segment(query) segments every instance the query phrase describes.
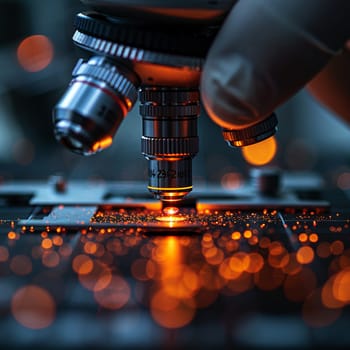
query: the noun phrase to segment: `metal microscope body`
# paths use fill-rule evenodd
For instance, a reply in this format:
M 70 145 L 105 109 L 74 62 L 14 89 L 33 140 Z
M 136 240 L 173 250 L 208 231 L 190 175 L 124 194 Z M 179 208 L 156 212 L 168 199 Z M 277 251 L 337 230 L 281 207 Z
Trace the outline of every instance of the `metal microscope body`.
M 224 20 L 225 16 L 236 1 L 222 0 L 211 1 L 185 0 L 164 1 L 160 0 L 81 0 L 88 8 L 87 12 L 76 15 L 73 43 L 92 54 L 88 61 L 79 60 L 72 74 L 73 78 L 66 92 L 53 110 L 53 120 L 56 138 L 74 152 L 85 155 L 94 154 L 110 146 L 121 122 L 139 98 L 143 133 L 141 142 L 143 155 L 148 159 L 149 168 L 148 175 L 149 181 L 148 188 L 155 197 L 168 202 L 179 201 L 192 190 L 192 159 L 198 152 L 197 120 L 200 113 L 199 92 L 200 75 L 206 55 Z M 223 137 L 233 145 L 245 145 L 242 135 L 254 141 L 257 129 L 261 134 L 261 128 L 253 129 L 253 133 L 249 132 L 224 131 Z

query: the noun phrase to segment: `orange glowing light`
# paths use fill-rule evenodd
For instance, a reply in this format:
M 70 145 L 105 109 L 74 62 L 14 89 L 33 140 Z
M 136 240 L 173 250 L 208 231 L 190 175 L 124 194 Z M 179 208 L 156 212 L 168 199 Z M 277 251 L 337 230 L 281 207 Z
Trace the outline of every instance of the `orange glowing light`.
M 126 104 L 129 110 L 133 105 L 133 104 L 131 100 L 127 98 L 124 100 L 126 100 Z
M 8 235 L 8 239 L 12 240 L 16 239 L 16 233 L 12 231 L 9 231 L 7 237 Z
M 212 242 L 213 240 L 213 238 L 211 234 L 209 233 L 204 233 L 202 239 L 202 241 L 207 242 Z
M 221 186 L 224 188 L 232 190 L 235 189 L 239 188 L 243 183 L 242 175 L 240 173 L 230 172 L 225 174 L 224 174 L 221 179 Z
M 249 266 L 250 261 L 250 257 L 247 253 L 243 252 L 237 252 L 230 258 L 229 259 L 229 266 L 233 271 L 242 272 L 247 270 Z
M 247 267 L 246 266 L 246 271 L 251 274 L 256 273 L 262 269 L 264 265 L 264 259 L 259 253 L 253 252 L 249 254 L 249 263 Z
M 252 231 L 250 230 L 245 230 L 243 234 L 244 237 L 247 238 L 247 239 L 252 237 Z
M 162 187 L 148 186 L 148 189 L 158 191 L 174 191 L 176 192 L 172 193 L 167 193 L 168 196 L 175 195 L 179 194 L 176 191 L 178 191 L 192 190 L 193 186 L 179 187 Z
M 287 264 L 282 264 L 283 267 L 282 268 L 283 272 L 288 275 L 293 275 L 299 273 L 299 272 L 302 268 L 302 265 L 298 262 L 297 257 L 297 253 L 293 252 L 292 253 L 286 254 L 284 257 L 284 259 L 288 259 Z
M 102 139 L 94 144 L 92 147 L 92 150 L 95 152 L 102 150 L 112 145 L 113 140 L 111 136 L 107 136 L 106 138 Z
M 61 236 L 54 236 L 52 240 L 53 244 L 56 246 L 62 246 L 63 242 L 63 240 Z
M 335 293 L 333 293 L 335 280 L 337 277 L 337 275 L 332 275 L 326 282 L 323 286 L 322 288 L 321 297 L 323 305 L 328 308 L 340 308 L 347 304 L 342 301 L 341 301 L 336 298 L 337 291 L 335 288 Z
M 92 260 L 89 256 L 82 254 L 75 256 L 72 262 L 72 267 L 74 271 L 78 274 L 80 274 L 84 275 L 88 274 L 92 271 L 94 264 Z
M 150 279 L 155 279 L 157 275 L 158 270 L 157 269 L 157 264 L 152 260 L 148 260 L 146 264 L 145 271 L 145 273 L 149 280 Z
M 181 247 L 176 237 L 169 236 L 162 240 L 158 240 L 156 248 L 152 250 L 152 259 L 158 263 L 162 270 L 163 277 L 169 274 L 173 274 L 173 271 L 176 270 L 176 266 L 178 266 L 181 264 L 182 254 Z
M 106 266 L 102 263 L 98 261 L 95 261 L 92 268 L 91 272 L 84 274 L 80 274 L 78 275 L 80 283 L 87 289 L 96 292 L 100 291 L 106 288 L 110 283 L 112 279 L 112 273 L 109 267 Z
M 156 220 L 164 222 L 168 222 L 169 224 L 177 222 L 185 221 L 188 218 L 185 216 L 160 216 L 156 217 Z
M 47 249 L 53 248 L 52 247 L 52 240 L 50 238 L 47 238 L 43 239 L 43 240 L 41 244 L 42 248 Z
M 309 240 L 310 242 L 315 243 L 318 241 L 318 235 L 316 233 L 312 233 L 311 235 L 310 233 Z
M 97 249 L 97 244 L 91 241 L 87 241 L 84 245 L 84 249 L 85 253 L 89 254 L 93 254 L 92 255 L 96 253 Z
M 32 35 L 27 37 L 18 45 L 17 50 L 17 58 L 19 63 L 26 71 L 31 72 L 37 72 L 42 70 L 46 68 L 51 62 L 53 58 L 54 54 L 54 50 L 53 45 L 48 37 L 43 35 Z
M 288 265 L 290 257 L 289 258 L 289 253 L 285 250 L 278 254 L 272 254 L 271 251 L 268 257 L 268 262 L 272 267 L 277 268 L 283 269 L 284 267 Z
M 349 287 L 350 283 L 350 269 L 349 267 L 340 271 L 336 276 L 334 280 L 332 291 L 334 296 L 336 300 L 346 303 L 350 303 L 350 291 Z
M 14 317 L 18 323 L 25 327 L 32 329 L 41 329 L 50 326 L 54 320 L 56 311 L 56 307 L 55 302 L 51 295 L 43 288 L 33 285 L 29 285 L 19 289 L 13 296 L 11 302 L 11 310 Z
M 163 212 L 164 214 L 169 216 L 178 214 L 179 212 L 179 208 L 175 207 L 165 207 L 163 210 Z
M 199 281 L 199 279 L 195 271 L 190 268 L 186 266 L 184 266 L 184 270 L 182 275 L 181 278 L 181 282 L 183 286 L 183 289 L 185 289 L 185 293 L 183 293 L 185 298 L 188 297 L 192 296 L 195 292 L 197 292 L 200 286 Z
M 231 234 L 231 238 L 234 240 L 239 240 L 241 237 L 241 233 L 239 231 L 235 231 Z
M 298 237 L 300 242 L 304 242 L 303 243 L 307 241 L 308 237 L 306 233 L 300 233 Z
M 167 294 L 162 290 L 161 290 L 156 293 L 152 297 L 150 306 L 153 319 L 161 326 L 167 328 L 174 329 L 183 327 L 190 323 L 194 317 L 195 313 L 195 304 L 192 299 L 188 299 L 184 302 L 178 299 Z
M 269 253 L 274 256 L 281 255 L 286 252 L 286 248 L 282 245 L 282 243 L 278 241 L 273 241 L 269 246 Z
M 203 249 L 203 251 L 202 252 L 208 264 L 213 265 L 217 265 L 221 264 L 224 259 L 224 254 L 222 250 L 214 246 L 212 247 L 207 249 Z
M 241 274 L 243 272 L 237 269 L 232 269 L 230 265 L 231 263 L 230 258 L 227 258 L 223 260 L 219 267 L 218 271 L 221 277 L 226 280 L 234 280 L 238 278 Z
M 259 166 L 268 164 L 275 157 L 277 150 L 277 142 L 275 137 L 270 137 L 270 138 L 249 146 L 242 147 L 242 154 L 245 160 L 250 164 Z
M 307 246 L 302 246 L 304 247 L 299 248 L 296 254 L 297 261 L 301 264 L 308 264 L 312 262 L 314 258 L 315 254 L 313 249 L 311 247 Z
M 176 222 L 178 222 L 185 221 L 188 217 L 185 215 L 183 215 L 179 214 L 179 208 L 175 207 L 165 207 L 163 210 L 163 215 L 156 217 L 156 220 L 164 222 L 168 222 L 169 224 L 170 225 Z
M 252 236 L 252 237 L 248 239 L 248 243 L 251 245 L 255 245 L 259 242 L 259 238 L 256 236 Z

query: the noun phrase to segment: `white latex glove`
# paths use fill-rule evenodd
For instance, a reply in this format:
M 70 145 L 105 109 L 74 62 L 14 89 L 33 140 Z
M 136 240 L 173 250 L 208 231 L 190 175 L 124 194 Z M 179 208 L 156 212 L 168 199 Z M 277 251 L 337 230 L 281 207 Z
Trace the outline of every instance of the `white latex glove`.
M 248 127 L 268 117 L 278 106 L 304 86 L 308 82 L 336 55 L 340 54 L 346 41 L 350 36 L 350 0 L 240 0 L 233 8 L 224 23 L 208 54 L 201 79 L 201 88 L 202 100 L 209 115 L 217 124 L 224 128 L 236 130 Z

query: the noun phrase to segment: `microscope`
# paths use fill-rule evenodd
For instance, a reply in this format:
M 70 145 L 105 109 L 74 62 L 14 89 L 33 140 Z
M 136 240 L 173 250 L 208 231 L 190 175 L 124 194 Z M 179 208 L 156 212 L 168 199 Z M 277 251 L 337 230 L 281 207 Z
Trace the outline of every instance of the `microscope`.
M 148 190 L 158 199 L 166 203 L 181 201 L 192 189 L 192 160 L 198 152 L 197 120 L 200 114 L 200 100 L 199 85 L 201 72 L 206 55 L 226 16 L 234 4 L 234 0 L 174 0 L 170 1 L 156 0 L 81 0 L 87 7 L 87 11 L 76 15 L 73 43 L 90 54 L 87 60 L 79 59 L 72 73 L 72 80 L 67 90 L 53 110 L 53 118 L 55 137 L 73 152 L 87 156 L 99 152 L 110 146 L 121 122 L 139 99 L 142 122 L 141 150 L 148 162 Z M 247 128 L 238 130 L 223 130 L 223 138 L 232 146 L 244 146 L 261 141 L 273 135 L 276 130 L 277 118 L 273 115 L 267 119 Z

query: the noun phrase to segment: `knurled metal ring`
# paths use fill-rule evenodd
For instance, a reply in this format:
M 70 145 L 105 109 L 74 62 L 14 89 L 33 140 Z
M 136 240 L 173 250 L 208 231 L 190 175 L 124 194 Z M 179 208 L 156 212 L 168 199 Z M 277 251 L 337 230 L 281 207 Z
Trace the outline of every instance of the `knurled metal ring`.
M 198 153 L 199 147 L 198 142 L 198 137 L 180 138 L 153 138 L 142 136 L 141 143 L 141 150 L 144 155 L 165 156 L 175 156 L 173 155 L 183 156 L 187 155 L 189 156 L 194 155 Z
M 275 134 L 276 133 L 278 121 L 276 116 L 273 112 L 273 114 L 264 120 L 256 124 L 244 129 L 237 130 L 233 130 L 223 129 L 222 133 L 224 138 L 231 146 L 240 147 L 245 146 L 259 142 Z
M 149 104 L 150 105 L 140 105 L 140 114 L 145 117 L 149 116 L 150 117 L 172 117 L 172 118 L 180 116 L 196 116 L 200 114 L 200 108 L 199 104 L 189 105 L 182 105 L 172 106 L 162 105 L 158 106 Z
M 180 90 L 162 90 L 149 88 L 145 88 L 140 91 L 139 98 L 141 103 L 146 103 L 150 102 L 155 103 L 159 105 L 171 105 L 188 104 L 198 102 L 200 97 L 198 90 L 188 90 L 184 91 Z
M 113 18 L 90 12 L 84 12 L 77 15 L 74 23 L 75 29 L 86 34 L 130 46 L 174 54 L 199 56 L 204 58 L 218 30 L 218 26 L 182 26 L 182 28 L 177 25 L 169 25 L 165 28 L 153 23 L 130 22 L 130 20 L 126 21 L 121 18 Z
M 201 71 L 204 62 L 203 58 L 181 55 L 169 54 L 160 52 L 156 52 L 122 44 L 111 41 L 105 39 L 97 38 L 91 35 L 85 34 L 77 30 L 74 34 L 72 39 L 74 43 L 82 48 L 99 54 L 103 54 L 115 58 L 129 60 L 133 62 L 143 62 L 160 65 L 163 65 L 171 67 L 187 67 L 195 71 Z
M 84 62 L 83 58 L 79 60 L 73 70 L 72 75 L 73 77 L 82 76 L 87 76 L 95 78 L 104 82 L 114 89 L 123 96 L 125 96 L 134 104 L 136 101 L 138 96 L 138 92 L 136 88 L 133 83 L 116 70 L 116 67 L 112 66 L 103 66 L 96 64 L 92 64 L 88 62 Z

